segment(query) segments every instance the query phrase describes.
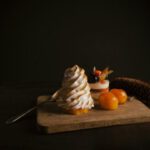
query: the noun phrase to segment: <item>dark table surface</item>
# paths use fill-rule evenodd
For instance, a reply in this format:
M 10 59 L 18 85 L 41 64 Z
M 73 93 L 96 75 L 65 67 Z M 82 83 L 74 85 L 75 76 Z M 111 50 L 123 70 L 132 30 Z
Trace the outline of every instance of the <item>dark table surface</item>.
M 46 83 L 31 83 L 33 84 L 25 83 L 20 84 L 9 84 L 0 86 L 0 102 L 1 100 L 0 111 L 1 118 L 0 129 L 0 150 L 15 149 L 29 149 L 43 150 L 58 149 L 78 149 L 76 150 L 83 149 L 91 150 L 100 149 L 134 149 L 139 150 L 146 149 L 150 149 L 150 123 L 135 124 L 109 127 L 92 129 L 63 133 L 59 133 L 55 134 L 47 135 L 39 133 L 36 126 L 36 114 L 34 113 L 27 117 L 14 124 L 10 125 L 6 125 L 5 122 L 8 118 L 25 110 L 33 106 L 36 102 L 37 96 L 41 95 L 50 94 L 58 88 L 54 85 Z M 50 90 L 50 87 L 54 88 Z

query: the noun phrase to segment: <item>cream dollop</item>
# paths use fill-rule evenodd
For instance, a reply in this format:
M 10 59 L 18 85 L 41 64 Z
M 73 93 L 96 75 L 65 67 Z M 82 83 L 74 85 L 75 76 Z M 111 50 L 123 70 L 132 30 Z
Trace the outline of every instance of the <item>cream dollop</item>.
M 57 97 L 56 100 L 59 106 L 65 109 L 90 109 L 94 106 L 94 102 L 91 96 L 90 89 L 90 87 L 87 80 L 87 76 L 85 74 L 85 70 L 81 68 L 77 65 L 72 66 L 74 67 L 68 68 L 66 69 L 64 74 L 64 78 L 62 84 L 62 88 L 56 93 L 55 97 Z

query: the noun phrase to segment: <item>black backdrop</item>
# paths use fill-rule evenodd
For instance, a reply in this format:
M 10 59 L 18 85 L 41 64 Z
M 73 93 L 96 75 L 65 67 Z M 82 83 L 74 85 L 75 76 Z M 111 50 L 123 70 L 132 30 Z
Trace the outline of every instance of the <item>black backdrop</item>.
M 1 19 L 0 23 L 1 27 L 0 29 L 2 38 L 0 46 L 1 54 L 1 83 L 9 82 L 36 81 L 34 82 L 44 81 L 52 82 L 58 84 L 61 80 L 65 68 L 74 64 L 77 64 L 85 68 L 88 73 L 94 65 L 101 69 L 108 66 L 115 71 L 112 76 L 126 76 L 138 78 L 148 81 L 150 81 L 150 71 L 149 67 L 150 61 L 150 49 L 149 40 L 150 42 L 149 20 L 150 16 L 148 3 L 145 0 L 140 2 L 136 1 L 133 3 L 126 1 L 117 1 L 113 0 L 98 3 L 90 2 L 83 3 L 75 1 L 67 3 L 47 1 L 49 2 L 39 1 L 34 2 L 30 1 L 7 1 L 1 2 Z
M 125 0 L 116 0 L 94 3 L 93 1 L 84 3 L 75 1 L 68 3 L 47 1 L 49 2 L 40 1 L 36 0 L 35 2 L 26 0 L 12 1 L 4 0 L 0 2 L 0 34 L 1 38 L 0 42 L 0 102 L 0 130 L 0 150 L 17 149 L 38 149 L 42 150 L 51 149 L 101 149 L 148 149 L 150 141 L 149 135 L 150 131 L 149 124 L 141 124 L 111 127 L 64 133 L 46 136 L 38 133 L 36 129 L 36 122 L 34 114 L 11 126 L 6 126 L 5 122 L 8 118 L 33 106 L 36 102 L 36 96 L 48 94 L 51 84 L 59 86 L 65 68 L 74 64 L 78 64 L 83 67 L 89 72 L 95 64 L 99 69 L 108 66 L 115 71 L 110 77 L 121 76 L 127 76 L 139 78 L 150 82 L 150 71 L 149 67 L 150 61 L 150 47 L 149 43 L 150 39 L 149 22 L 150 15 L 148 3 L 144 0 L 132 2 Z M 13 86 L 5 88 L 4 84 L 13 82 L 27 82 L 27 89 L 26 86 Z M 36 82 L 32 88 L 28 82 Z M 56 86 L 52 86 L 55 92 Z M 35 84 L 39 88 L 34 88 Z

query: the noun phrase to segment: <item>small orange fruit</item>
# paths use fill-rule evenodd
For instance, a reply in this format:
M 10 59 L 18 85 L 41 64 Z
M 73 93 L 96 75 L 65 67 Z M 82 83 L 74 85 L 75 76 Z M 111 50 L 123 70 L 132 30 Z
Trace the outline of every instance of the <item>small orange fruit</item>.
M 126 92 L 122 89 L 113 89 L 109 91 L 114 94 L 118 99 L 119 104 L 124 104 L 127 100 L 128 97 Z
M 118 100 L 115 95 L 110 92 L 103 92 L 105 93 L 101 93 L 99 97 L 99 103 L 101 108 L 109 110 L 114 110 L 118 108 Z

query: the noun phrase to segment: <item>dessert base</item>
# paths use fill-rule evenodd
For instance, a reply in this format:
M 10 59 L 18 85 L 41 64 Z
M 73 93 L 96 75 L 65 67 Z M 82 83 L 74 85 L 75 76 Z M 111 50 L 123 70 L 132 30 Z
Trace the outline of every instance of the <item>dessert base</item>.
M 89 109 L 74 109 L 70 110 L 66 110 L 66 112 L 74 115 L 78 115 L 85 114 L 89 112 Z

